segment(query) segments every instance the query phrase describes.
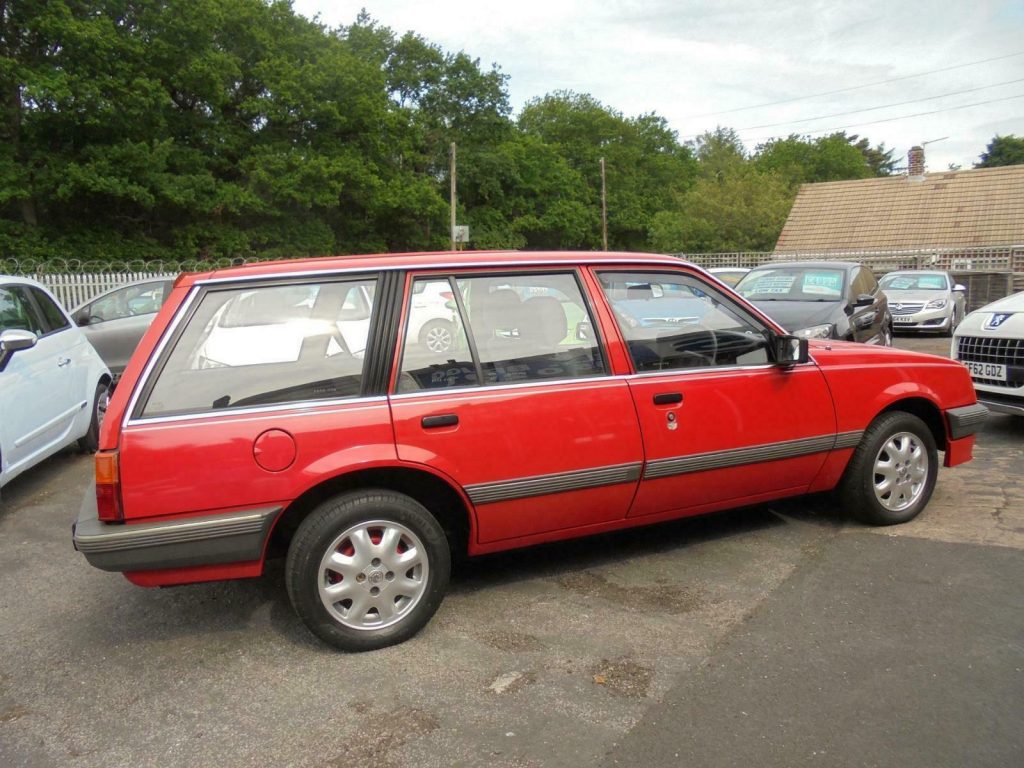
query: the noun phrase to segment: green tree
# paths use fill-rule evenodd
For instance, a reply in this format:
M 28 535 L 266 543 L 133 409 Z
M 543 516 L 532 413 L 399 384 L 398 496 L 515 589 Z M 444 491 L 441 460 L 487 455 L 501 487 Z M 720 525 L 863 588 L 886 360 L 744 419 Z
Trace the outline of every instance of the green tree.
M 808 183 L 868 178 L 878 175 L 880 171 L 892 163 L 883 159 L 889 154 L 881 147 L 872 149 L 867 139 L 862 139 L 839 132 L 827 136 L 814 139 L 793 134 L 784 139 L 773 139 L 759 146 L 756 151 L 754 161 L 757 168 L 764 172 L 774 172 L 793 187 Z
M 1011 165 L 1024 164 L 1024 137 L 1019 137 L 1015 135 L 1008 135 L 1004 136 L 996 135 L 987 146 L 984 152 L 980 155 L 979 162 L 975 164 L 974 168 L 987 168 Z

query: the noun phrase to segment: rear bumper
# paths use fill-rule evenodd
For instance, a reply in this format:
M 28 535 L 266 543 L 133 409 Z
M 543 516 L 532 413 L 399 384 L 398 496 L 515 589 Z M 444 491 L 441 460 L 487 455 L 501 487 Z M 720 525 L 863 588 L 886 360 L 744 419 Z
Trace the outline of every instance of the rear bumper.
M 77 520 L 72 528 L 74 548 L 83 554 L 92 566 L 109 571 L 140 571 L 179 568 L 260 560 L 271 528 L 282 507 L 269 507 L 167 521 L 129 524 L 109 524 L 98 520 L 94 490 L 90 487 L 83 500 Z

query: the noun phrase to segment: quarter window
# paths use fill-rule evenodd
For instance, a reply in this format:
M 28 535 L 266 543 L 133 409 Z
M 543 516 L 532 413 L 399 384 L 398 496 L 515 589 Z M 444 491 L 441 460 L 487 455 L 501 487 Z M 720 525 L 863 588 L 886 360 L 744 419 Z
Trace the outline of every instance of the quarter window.
M 737 306 L 729 302 L 712 287 L 690 276 L 665 273 L 609 273 L 600 273 L 600 281 L 624 337 L 637 372 L 643 372 L 724 366 L 767 364 L 770 360 L 768 339 L 764 328 Z
M 594 333 L 591 317 L 574 274 L 543 274 L 421 279 L 414 281 L 398 388 L 400 392 L 474 385 L 501 385 L 539 381 L 590 377 L 604 374 L 606 366 Z M 465 322 L 463 312 L 468 313 L 469 322 Z
M 357 397 L 360 392 L 376 282 L 362 280 L 218 290 L 205 293 L 159 373 L 142 412 L 143 417 L 203 412 L 260 405 Z

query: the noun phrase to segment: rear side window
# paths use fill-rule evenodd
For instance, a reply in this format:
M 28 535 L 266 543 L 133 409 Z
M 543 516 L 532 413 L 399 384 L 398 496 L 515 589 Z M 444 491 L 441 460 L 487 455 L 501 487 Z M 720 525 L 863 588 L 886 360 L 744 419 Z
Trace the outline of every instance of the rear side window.
M 499 385 L 597 376 L 605 373 L 605 363 L 594 333 L 590 313 L 574 275 L 545 273 L 416 280 L 413 285 L 398 392 L 479 385 Z
M 89 305 L 88 313 L 91 324 L 158 312 L 163 302 L 170 284 L 166 281 L 161 281 L 128 286 L 112 292 Z
M 292 285 L 238 288 L 205 292 L 159 372 L 141 413 L 145 417 L 203 413 L 223 409 L 356 397 L 361 393 L 365 353 L 375 293 L 374 279 Z

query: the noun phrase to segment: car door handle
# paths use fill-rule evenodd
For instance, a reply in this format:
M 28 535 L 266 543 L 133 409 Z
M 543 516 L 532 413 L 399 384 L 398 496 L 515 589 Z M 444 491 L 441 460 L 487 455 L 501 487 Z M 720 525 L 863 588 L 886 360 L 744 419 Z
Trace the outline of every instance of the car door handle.
M 71 363 L 71 358 L 59 358 L 57 363 L 58 367 L 63 367 Z
M 667 405 L 681 403 L 683 400 L 683 393 L 673 392 L 671 393 L 658 393 L 653 396 L 653 403 L 656 405 Z
M 422 417 L 421 422 L 421 426 L 426 429 L 450 426 L 456 426 L 459 422 L 459 417 L 455 414 L 442 414 Z

